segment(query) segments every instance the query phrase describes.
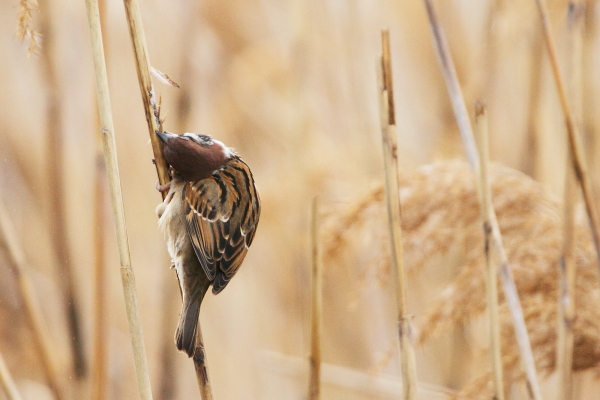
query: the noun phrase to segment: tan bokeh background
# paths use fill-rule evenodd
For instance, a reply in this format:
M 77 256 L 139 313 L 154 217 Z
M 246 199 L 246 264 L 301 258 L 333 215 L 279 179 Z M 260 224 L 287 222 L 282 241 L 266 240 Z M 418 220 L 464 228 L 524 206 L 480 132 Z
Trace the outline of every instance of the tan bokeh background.
M 311 197 L 321 197 L 326 220 L 383 180 L 375 63 L 380 51 L 380 29 L 390 28 L 401 168 L 408 170 L 431 161 L 465 157 L 434 51 L 423 4 L 419 1 L 326 0 L 172 1 L 144 0 L 141 4 L 151 63 L 181 85 L 181 90 L 155 82 L 167 131 L 207 133 L 236 149 L 252 168 L 262 200 L 263 209 L 257 235 L 243 267 L 227 289 L 217 297 L 209 294 L 204 301 L 201 318 L 216 399 L 300 399 L 306 395 L 307 375 L 304 360 L 309 350 L 309 287 L 308 210 Z M 67 240 L 80 306 L 87 359 L 91 362 L 93 329 L 93 194 L 98 132 L 92 64 L 84 1 L 69 0 L 42 1 L 33 21 L 38 28 L 48 21 L 53 33 L 42 32 L 42 49 L 28 57 L 27 44 L 15 39 L 18 8 L 11 1 L 0 4 L 0 44 L 2 51 L 0 106 L 0 196 L 7 205 L 29 263 L 29 269 L 57 352 L 64 384 L 74 384 L 66 319 L 60 292 L 59 256 L 53 252 L 49 179 L 48 126 L 60 123 L 64 157 L 56 161 L 64 170 Z M 563 121 L 540 35 L 540 24 L 533 1 L 512 2 L 463 0 L 436 4 L 450 44 L 469 110 L 476 99 L 484 98 L 489 106 L 492 160 L 522 171 L 540 182 L 550 197 L 561 199 L 566 157 Z M 122 2 L 105 0 L 104 36 L 126 217 L 153 388 L 157 399 L 162 375 L 163 329 L 174 332 L 179 310 L 176 282 L 153 210 L 161 198 L 154 188 L 156 180 Z M 386 235 L 375 229 L 356 233 L 373 245 L 325 275 L 324 362 L 397 381 L 400 375 L 394 332 L 393 292 L 378 262 Z M 0 258 L 0 348 L 26 399 L 49 399 L 18 294 L 7 259 Z M 110 210 L 107 203 L 105 230 L 108 308 L 109 378 L 108 399 L 134 399 L 137 394 Z M 417 349 L 418 380 L 457 391 L 473 376 L 473 360 L 480 350 L 464 331 L 450 333 L 441 343 Z M 595 109 L 600 91 L 597 2 L 589 0 L 587 6 L 583 69 L 583 130 L 593 181 L 599 183 L 598 131 L 600 116 Z M 457 265 L 447 260 L 410 279 L 411 304 L 417 317 L 456 272 Z M 171 374 L 177 400 L 198 396 L 192 363 L 183 354 L 176 354 Z M 358 389 L 349 384 L 326 382 L 324 399 L 393 399 L 372 382 Z M 565 60 L 568 48 L 567 0 L 549 1 L 561 58 Z M 163 318 L 165 296 L 177 297 L 167 319 Z M 56 84 L 48 83 L 46 57 L 56 70 Z M 74 398 L 86 398 L 88 380 L 73 394 Z M 484 331 L 484 323 L 475 321 L 466 331 Z M 56 112 L 48 113 L 49 100 L 61 103 Z M 363 282 L 367 289 L 359 290 L 348 281 Z

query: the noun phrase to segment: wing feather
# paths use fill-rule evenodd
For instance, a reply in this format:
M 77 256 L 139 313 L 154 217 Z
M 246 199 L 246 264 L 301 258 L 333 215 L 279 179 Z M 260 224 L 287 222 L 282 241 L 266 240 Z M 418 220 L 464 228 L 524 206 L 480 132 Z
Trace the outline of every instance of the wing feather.
M 254 235 L 260 215 L 260 202 L 252 174 L 246 164 L 236 156 L 223 168 L 208 178 L 193 182 L 187 182 L 184 189 L 183 201 L 185 202 L 186 218 L 186 227 L 197 256 L 209 280 L 213 281 L 213 293 L 220 293 L 241 266 Z

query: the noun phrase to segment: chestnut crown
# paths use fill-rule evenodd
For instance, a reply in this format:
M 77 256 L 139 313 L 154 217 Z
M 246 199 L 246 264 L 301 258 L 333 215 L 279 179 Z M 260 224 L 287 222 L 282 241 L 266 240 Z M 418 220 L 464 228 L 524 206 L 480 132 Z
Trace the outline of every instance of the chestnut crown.
M 164 144 L 163 153 L 168 164 L 186 181 L 196 181 L 210 177 L 213 173 L 223 167 L 234 155 L 233 151 L 228 148 L 221 142 L 208 135 L 202 135 L 191 133 L 186 133 L 179 135 L 167 132 L 156 131 L 156 133 Z

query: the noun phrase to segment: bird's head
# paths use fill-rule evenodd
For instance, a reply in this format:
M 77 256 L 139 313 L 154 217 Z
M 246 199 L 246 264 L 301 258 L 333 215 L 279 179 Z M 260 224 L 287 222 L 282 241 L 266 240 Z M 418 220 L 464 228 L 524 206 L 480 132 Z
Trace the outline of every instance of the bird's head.
M 183 179 L 187 181 L 194 181 L 206 178 L 210 176 L 225 165 L 230 158 L 234 156 L 234 152 L 222 143 L 208 135 L 202 135 L 191 133 L 186 133 L 179 135 L 167 132 L 156 131 L 156 133 L 164 144 L 163 152 L 166 160 Z

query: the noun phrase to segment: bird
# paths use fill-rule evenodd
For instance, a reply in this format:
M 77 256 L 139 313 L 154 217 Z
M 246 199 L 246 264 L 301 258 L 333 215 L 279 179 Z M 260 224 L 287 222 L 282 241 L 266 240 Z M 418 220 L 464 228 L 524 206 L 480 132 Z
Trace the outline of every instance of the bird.
M 220 293 L 239 269 L 254 238 L 261 211 L 260 197 L 256 189 L 253 175 L 247 164 L 230 148 L 208 135 L 191 133 L 177 134 L 157 130 L 156 133 L 163 143 L 163 153 L 173 178 L 165 185 L 157 185 L 157 189 L 162 192 L 168 191 L 164 201 L 155 208 L 159 218 L 159 227 L 163 231 L 179 283 L 182 300 L 182 307 L 175 338 L 176 348 L 193 358 L 196 345 L 196 334 L 201 303 L 210 286 L 214 294 Z

